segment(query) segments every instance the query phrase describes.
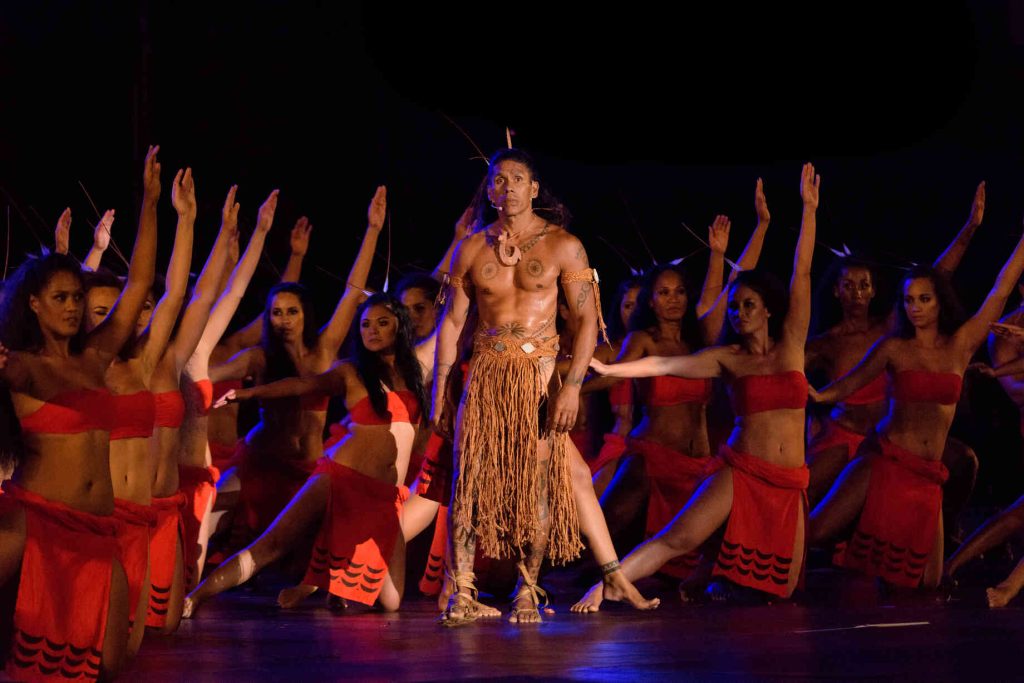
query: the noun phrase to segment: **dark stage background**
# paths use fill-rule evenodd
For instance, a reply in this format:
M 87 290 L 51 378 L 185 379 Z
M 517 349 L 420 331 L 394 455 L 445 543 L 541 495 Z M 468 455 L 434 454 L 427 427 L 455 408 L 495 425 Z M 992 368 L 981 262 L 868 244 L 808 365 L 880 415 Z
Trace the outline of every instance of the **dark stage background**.
M 634 2 L 623 6 L 481 3 L 461 8 L 440 4 L 270 2 L 238 3 L 4 3 L 0 11 L 0 200 L 8 211 L 11 265 L 52 238 L 52 227 L 64 206 L 73 207 L 72 251 L 84 256 L 96 216 L 78 182 L 82 182 L 101 210 L 118 209 L 113 238 L 127 254 L 135 230 L 143 154 L 149 142 L 160 143 L 164 175 L 161 260 L 169 255 L 173 221 L 168 188 L 176 167 L 193 166 L 200 199 L 196 261 L 212 244 L 226 187 L 239 182 L 243 229 L 252 227 L 257 207 L 271 188 L 281 188 L 281 202 L 268 253 L 279 269 L 287 258 L 288 229 L 304 213 L 315 226 L 303 279 L 316 288 L 321 317 L 333 306 L 365 225 L 365 209 L 376 183 L 388 184 L 393 239 L 391 276 L 431 267 L 443 253 L 454 223 L 485 170 L 467 136 L 489 154 L 505 143 L 505 125 L 515 130 L 515 143 L 537 155 L 548 183 L 576 214 L 573 225 L 608 282 L 651 262 L 640 235 L 663 261 L 701 248 L 680 226 L 683 221 L 703 234 L 714 213 L 727 213 L 735 222 L 730 255 L 737 255 L 754 223 L 753 182 L 762 175 L 773 219 L 763 263 L 788 278 L 800 207 L 797 189 L 800 162 L 812 159 L 823 176 L 819 242 L 869 250 L 887 264 L 932 260 L 965 221 L 976 183 L 989 181 L 986 218 L 957 278 L 967 305 L 976 306 L 1019 236 L 1024 210 L 1020 90 L 1024 77 L 1024 10 L 1008 0 L 902 8 L 898 3 L 821 3 L 784 8 L 723 3 L 697 9 Z M 275 274 L 265 265 L 247 307 L 253 313 Z M 386 238 L 370 283 L 379 287 L 385 277 Z M 701 277 L 707 255 L 700 251 L 689 261 Z M 815 270 L 822 273 L 831 255 L 823 247 Z

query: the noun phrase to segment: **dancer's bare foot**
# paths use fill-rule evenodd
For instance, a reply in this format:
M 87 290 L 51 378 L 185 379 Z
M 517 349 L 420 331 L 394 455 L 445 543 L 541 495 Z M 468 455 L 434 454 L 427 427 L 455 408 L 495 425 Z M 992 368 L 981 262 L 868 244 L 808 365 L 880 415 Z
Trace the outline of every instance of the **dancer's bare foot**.
M 181 618 L 184 619 L 191 619 L 199 604 L 199 602 L 193 598 L 192 593 L 184 599 Z
M 636 609 L 649 610 L 657 608 L 660 604 L 660 598 L 646 599 L 626 577 L 621 570 L 608 574 L 601 583 L 597 584 L 577 603 L 571 608 L 573 612 L 584 613 L 589 613 L 598 611 L 603 600 L 624 601 Z
M 1004 607 L 1016 596 L 1019 591 L 1005 584 L 1000 584 L 995 587 L 989 588 L 986 591 L 988 603 L 990 608 L 999 608 Z
M 284 609 L 291 609 L 299 605 L 303 600 L 311 595 L 317 590 L 316 586 L 301 584 L 296 586 L 283 589 L 279 593 L 277 601 L 279 606 Z

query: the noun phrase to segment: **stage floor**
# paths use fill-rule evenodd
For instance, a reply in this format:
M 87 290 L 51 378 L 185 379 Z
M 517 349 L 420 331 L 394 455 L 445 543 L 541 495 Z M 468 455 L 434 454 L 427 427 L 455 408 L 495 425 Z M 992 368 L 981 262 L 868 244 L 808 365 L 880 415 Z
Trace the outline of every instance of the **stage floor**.
M 754 607 L 682 604 L 671 589 L 664 591 L 662 607 L 646 614 L 614 605 L 596 615 L 570 614 L 568 590 L 542 625 L 513 626 L 502 621 L 483 621 L 451 631 L 438 625 L 435 601 L 416 596 L 408 600 L 400 613 L 386 614 L 356 609 L 333 613 L 317 595 L 297 610 L 283 611 L 274 605 L 275 588 L 268 585 L 255 590 L 234 590 L 211 601 L 173 637 L 147 636 L 138 660 L 125 679 L 152 681 L 298 680 L 427 681 L 459 679 L 546 680 L 889 680 L 1007 680 L 1024 678 L 1021 651 L 1024 646 L 1024 615 L 1019 607 L 991 611 L 982 605 L 980 589 L 966 590 L 952 603 L 921 597 L 899 606 L 843 607 L 833 593 L 830 605 L 809 607 L 794 604 Z

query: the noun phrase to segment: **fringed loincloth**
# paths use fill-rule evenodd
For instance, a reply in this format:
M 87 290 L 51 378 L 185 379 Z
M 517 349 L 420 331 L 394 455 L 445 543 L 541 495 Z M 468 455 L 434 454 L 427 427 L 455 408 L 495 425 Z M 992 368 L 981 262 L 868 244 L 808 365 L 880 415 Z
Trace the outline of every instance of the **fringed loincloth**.
M 565 563 L 578 556 L 582 548 L 579 536 L 579 522 L 572 489 L 565 433 L 546 433 L 546 426 L 540 424 L 539 410 L 547 398 L 547 380 L 541 367 L 541 359 L 556 357 L 557 338 L 527 340 L 511 335 L 492 336 L 479 332 L 476 337 L 469 381 L 465 390 L 458 436 L 459 451 L 455 514 L 456 528 L 473 529 L 484 554 L 491 557 L 519 559 L 541 529 L 539 502 L 541 477 L 547 476 L 547 507 L 550 519 L 546 556 L 555 563 Z M 538 442 L 541 437 L 549 441 L 551 456 L 543 473 L 538 466 Z

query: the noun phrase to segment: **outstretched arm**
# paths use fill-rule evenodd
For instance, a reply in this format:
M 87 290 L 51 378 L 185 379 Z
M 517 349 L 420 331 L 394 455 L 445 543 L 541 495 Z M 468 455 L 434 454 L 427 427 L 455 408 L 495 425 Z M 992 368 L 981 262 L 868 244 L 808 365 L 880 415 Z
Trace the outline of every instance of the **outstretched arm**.
M 191 168 L 177 171 L 172 185 L 171 198 L 178 217 L 175 238 L 165 284 L 165 291 L 153 312 L 142 352 L 143 365 L 149 373 L 154 369 L 166 350 L 186 293 L 192 257 L 193 235 L 197 206 Z
M 290 253 L 289 260 L 281 277 L 281 282 L 299 282 L 304 258 L 308 250 L 310 236 L 313 226 L 305 215 L 298 219 L 291 232 L 290 239 Z
M 645 353 L 645 342 L 648 336 L 645 332 L 633 332 L 628 334 L 623 343 L 622 348 L 618 356 L 614 361 L 615 364 L 630 362 L 642 358 Z M 599 375 L 591 374 L 582 387 L 581 393 L 586 394 L 606 390 L 622 381 L 622 378 L 609 375 Z
M 816 211 L 819 201 L 820 176 L 816 174 L 813 164 L 808 163 L 803 166 L 800 187 L 801 196 L 803 204 L 802 221 L 794 258 L 794 266 L 789 295 L 789 308 L 783 325 L 783 336 L 787 342 L 803 350 L 806 344 L 810 318 L 811 304 L 811 266 L 816 235 Z
M 977 187 L 968 220 L 958 233 L 951 244 L 947 248 L 934 262 L 933 267 L 948 276 L 952 275 L 958 267 L 977 229 L 982 222 L 984 214 L 986 195 L 985 181 L 982 181 Z
M 717 215 L 708 230 L 708 242 L 710 249 L 710 255 L 707 272 L 696 309 L 696 315 L 698 316 L 705 344 L 711 344 L 718 335 L 724 316 L 724 306 L 716 307 L 715 303 L 723 292 L 723 283 L 725 254 L 729 240 L 731 224 L 727 216 Z
M 349 273 L 343 293 L 330 320 L 321 330 L 318 343 L 318 352 L 323 356 L 331 358 L 335 357 L 349 330 L 359 303 L 362 299 L 378 238 L 386 217 L 386 188 L 379 185 L 368 209 L 368 225 L 360 249 Z
M 625 379 L 653 377 L 669 375 L 694 379 L 716 378 L 722 375 L 723 368 L 722 361 L 724 354 L 729 352 L 727 347 L 707 347 L 693 354 L 680 356 L 647 356 L 641 359 L 624 363 L 606 364 L 591 358 L 590 367 L 600 375 Z
M 144 171 L 144 193 L 138 231 L 129 267 L 127 282 L 119 298 L 105 319 L 87 337 L 86 346 L 99 352 L 106 362 L 119 352 L 133 331 L 154 279 L 157 241 L 157 218 L 156 209 L 161 190 L 160 181 L 160 165 L 157 159 L 158 146 L 150 146 L 145 160 Z
M 1001 314 L 1011 293 L 1024 270 L 1024 235 L 1022 235 L 1010 257 L 1001 270 L 992 289 L 977 313 L 959 328 L 955 335 L 965 346 L 968 356 L 972 355 L 984 341 L 989 331 L 990 324 L 995 322 Z
M 837 403 L 868 384 L 881 373 L 885 370 L 889 363 L 893 341 L 888 337 L 884 337 L 875 343 L 862 360 L 844 376 L 827 385 L 820 391 L 810 388 L 810 395 L 817 403 Z
M 271 399 L 301 396 L 311 394 L 321 394 L 344 397 L 346 391 L 345 370 L 343 364 L 339 364 L 329 370 L 316 376 L 304 377 L 290 377 L 254 387 L 231 390 L 217 400 L 213 407 L 218 408 L 230 403 L 250 399 Z

